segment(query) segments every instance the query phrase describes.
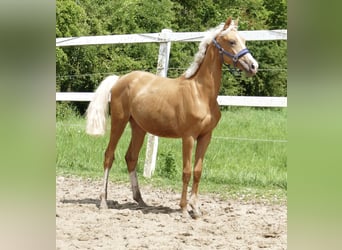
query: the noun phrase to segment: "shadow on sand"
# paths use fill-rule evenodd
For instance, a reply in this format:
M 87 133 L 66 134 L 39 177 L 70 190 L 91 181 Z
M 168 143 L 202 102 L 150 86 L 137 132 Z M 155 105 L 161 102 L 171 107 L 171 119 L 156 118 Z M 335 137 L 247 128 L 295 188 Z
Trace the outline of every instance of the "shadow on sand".
M 169 207 L 163 206 L 139 206 L 139 204 L 132 202 L 120 203 L 116 201 L 111 200 L 107 200 L 108 209 L 125 210 L 125 209 L 134 210 L 140 210 L 145 214 L 153 213 L 158 214 L 165 214 L 178 213 L 182 210 L 178 209 L 173 209 Z M 98 199 L 92 199 L 88 198 L 86 199 L 62 199 L 61 201 L 62 203 L 71 204 L 76 204 L 83 205 L 81 204 L 90 205 L 96 205 L 97 208 L 100 208 L 100 200 Z

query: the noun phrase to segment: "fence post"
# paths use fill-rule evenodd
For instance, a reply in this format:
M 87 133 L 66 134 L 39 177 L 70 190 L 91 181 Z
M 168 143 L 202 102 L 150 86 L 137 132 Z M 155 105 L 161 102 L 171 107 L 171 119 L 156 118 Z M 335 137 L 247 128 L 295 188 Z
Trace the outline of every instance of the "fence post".
M 169 60 L 170 51 L 171 47 L 171 42 L 166 40 L 168 40 L 168 33 L 172 33 L 172 30 L 168 29 L 163 29 L 160 34 L 160 38 L 165 40 L 168 42 L 162 42 L 160 43 L 158 59 L 157 72 L 156 74 L 160 76 L 166 77 L 167 75 Z M 151 134 L 148 134 L 146 153 L 144 168 L 144 176 L 150 178 L 151 178 L 152 175 L 155 169 L 157 156 L 158 144 L 158 137 Z

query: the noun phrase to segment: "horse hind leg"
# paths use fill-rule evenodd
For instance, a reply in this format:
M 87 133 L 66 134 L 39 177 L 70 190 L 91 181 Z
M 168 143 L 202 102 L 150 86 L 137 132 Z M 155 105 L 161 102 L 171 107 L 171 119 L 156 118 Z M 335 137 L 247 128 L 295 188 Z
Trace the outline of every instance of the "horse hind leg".
M 102 209 L 106 209 L 108 208 L 107 201 L 107 192 L 109 173 L 115 158 L 114 153 L 119 140 L 125 128 L 127 123 L 127 119 L 120 120 L 116 120 L 112 118 L 112 122 L 110 136 L 110 140 L 104 155 L 104 162 L 103 164 L 104 168 L 103 187 L 100 196 L 100 208 Z
M 131 140 L 125 158 L 130 179 L 132 191 L 133 193 L 133 198 L 137 203 L 138 201 L 139 206 L 146 206 L 145 202 L 143 200 L 140 192 L 136 170 L 137 163 L 140 151 L 143 144 L 146 133 L 147 132 L 142 129 L 141 129 L 133 119 L 130 120 L 132 135 Z

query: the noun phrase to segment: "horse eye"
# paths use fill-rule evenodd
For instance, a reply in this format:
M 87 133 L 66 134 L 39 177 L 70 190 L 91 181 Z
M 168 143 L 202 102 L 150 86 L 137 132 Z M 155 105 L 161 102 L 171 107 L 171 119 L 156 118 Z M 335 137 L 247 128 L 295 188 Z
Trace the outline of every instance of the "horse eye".
M 230 40 L 229 43 L 232 47 L 233 46 L 237 43 L 233 40 Z

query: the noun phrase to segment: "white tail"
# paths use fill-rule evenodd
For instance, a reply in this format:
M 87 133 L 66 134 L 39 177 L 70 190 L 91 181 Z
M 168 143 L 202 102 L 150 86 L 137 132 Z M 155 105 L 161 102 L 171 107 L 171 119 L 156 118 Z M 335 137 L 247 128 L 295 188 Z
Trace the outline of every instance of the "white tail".
M 108 113 L 108 104 L 111 92 L 111 88 L 112 88 L 119 78 L 120 76 L 112 75 L 107 77 L 101 82 L 99 86 L 96 90 L 92 99 L 88 107 L 86 114 L 87 123 L 86 128 L 86 133 L 92 135 L 104 135 L 106 130 L 106 120 Z

